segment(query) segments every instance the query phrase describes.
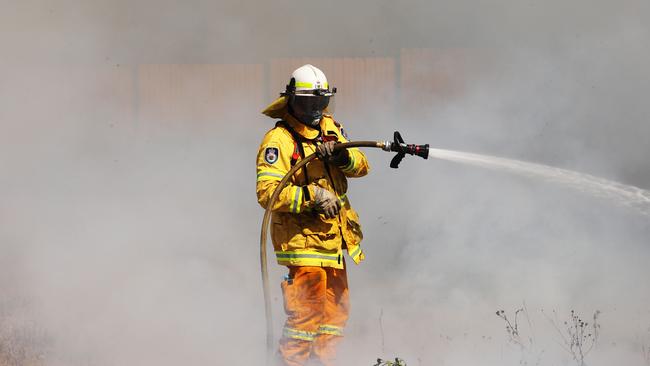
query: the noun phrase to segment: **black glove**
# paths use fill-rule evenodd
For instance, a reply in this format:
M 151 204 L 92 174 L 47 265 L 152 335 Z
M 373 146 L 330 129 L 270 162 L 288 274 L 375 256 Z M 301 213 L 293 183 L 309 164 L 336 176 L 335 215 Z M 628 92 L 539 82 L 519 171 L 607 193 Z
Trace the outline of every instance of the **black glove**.
M 313 209 L 318 212 L 324 214 L 326 218 L 330 219 L 336 217 L 339 213 L 341 207 L 341 203 L 336 195 L 330 191 L 323 188 L 317 186 L 313 186 L 313 195 L 312 199 L 314 204 Z
M 347 149 L 339 149 L 338 151 L 334 151 L 334 147 L 337 142 L 333 141 L 329 141 L 321 144 L 316 147 L 316 153 L 318 157 L 323 161 L 337 166 L 342 167 L 346 166 L 349 162 L 349 154 Z

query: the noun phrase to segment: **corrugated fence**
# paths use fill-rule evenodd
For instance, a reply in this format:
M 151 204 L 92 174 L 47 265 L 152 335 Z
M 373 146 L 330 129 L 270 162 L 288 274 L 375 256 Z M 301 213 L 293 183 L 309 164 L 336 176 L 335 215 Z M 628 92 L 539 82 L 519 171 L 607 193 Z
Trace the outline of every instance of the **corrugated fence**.
M 404 49 L 398 57 L 348 58 L 299 58 L 273 59 L 267 64 L 147 64 L 131 66 L 121 66 L 118 71 L 112 72 L 116 77 L 110 80 L 98 71 L 97 82 L 103 85 L 98 87 L 113 100 L 120 104 L 120 119 L 138 126 L 155 126 L 159 124 L 177 126 L 196 125 L 219 122 L 233 111 L 251 110 L 243 118 L 259 116 L 259 112 L 283 90 L 292 71 L 306 62 L 321 68 L 326 74 L 331 85 L 339 89 L 333 107 L 336 116 L 348 118 L 379 108 L 384 113 L 399 113 L 418 105 L 443 101 L 448 97 L 462 92 L 473 61 L 477 58 L 477 52 L 463 49 Z

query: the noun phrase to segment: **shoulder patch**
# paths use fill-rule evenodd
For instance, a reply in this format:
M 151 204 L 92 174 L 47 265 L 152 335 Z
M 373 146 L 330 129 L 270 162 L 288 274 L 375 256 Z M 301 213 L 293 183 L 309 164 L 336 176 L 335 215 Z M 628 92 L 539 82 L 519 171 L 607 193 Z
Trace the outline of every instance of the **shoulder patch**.
M 270 164 L 274 164 L 278 160 L 279 154 L 279 149 L 276 147 L 267 147 L 265 150 L 264 155 L 265 161 Z

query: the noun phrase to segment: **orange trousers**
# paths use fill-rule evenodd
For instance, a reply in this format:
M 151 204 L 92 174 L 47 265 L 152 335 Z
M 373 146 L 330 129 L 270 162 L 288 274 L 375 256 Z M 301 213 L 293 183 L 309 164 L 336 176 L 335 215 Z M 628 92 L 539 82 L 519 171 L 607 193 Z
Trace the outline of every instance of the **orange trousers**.
M 349 296 L 346 270 L 323 267 L 289 267 L 289 277 L 281 284 L 284 300 L 284 306 L 287 318 L 280 343 L 279 355 L 284 365 L 289 366 L 301 366 L 306 364 L 310 358 L 315 360 L 317 364 L 328 366 L 334 366 L 336 357 L 335 346 L 340 341 L 349 313 Z

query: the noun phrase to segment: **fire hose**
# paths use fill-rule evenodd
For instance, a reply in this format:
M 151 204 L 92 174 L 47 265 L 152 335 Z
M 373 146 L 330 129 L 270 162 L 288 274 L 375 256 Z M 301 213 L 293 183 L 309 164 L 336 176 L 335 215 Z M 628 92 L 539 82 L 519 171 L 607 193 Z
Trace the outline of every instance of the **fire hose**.
M 298 161 L 286 174 L 275 189 L 267 205 L 262 222 L 260 242 L 260 252 L 261 270 L 265 309 L 266 323 L 266 336 L 267 356 L 271 355 L 273 348 L 273 327 L 272 310 L 270 296 L 267 260 L 267 240 L 269 223 L 273 207 L 281 192 L 294 174 L 300 169 L 311 161 L 317 158 L 316 154 L 314 153 Z M 356 141 L 336 144 L 333 151 L 339 151 L 345 149 L 362 147 L 375 148 L 380 148 L 385 151 L 397 153 L 390 163 L 391 168 L 398 168 L 399 164 L 406 154 L 415 155 L 427 159 L 429 155 L 429 144 L 421 145 L 405 144 L 399 132 L 395 131 L 393 142 L 387 141 Z

